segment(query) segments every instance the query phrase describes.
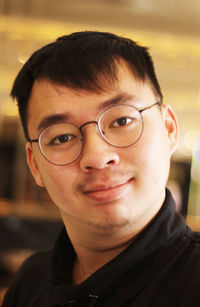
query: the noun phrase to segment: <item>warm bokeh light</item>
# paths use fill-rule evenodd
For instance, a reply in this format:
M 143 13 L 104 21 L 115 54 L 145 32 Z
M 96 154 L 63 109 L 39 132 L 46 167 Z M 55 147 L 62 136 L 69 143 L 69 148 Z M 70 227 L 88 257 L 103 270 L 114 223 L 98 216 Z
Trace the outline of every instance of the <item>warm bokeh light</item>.
M 196 145 L 197 139 L 200 135 L 200 131 L 196 130 L 190 130 L 186 132 L 184 136 L 184 144 L 186 148 L 192 151 L 194 147 L 195 148 L 196 148 Z M 194 149 L 195 152 L 196 149 Z

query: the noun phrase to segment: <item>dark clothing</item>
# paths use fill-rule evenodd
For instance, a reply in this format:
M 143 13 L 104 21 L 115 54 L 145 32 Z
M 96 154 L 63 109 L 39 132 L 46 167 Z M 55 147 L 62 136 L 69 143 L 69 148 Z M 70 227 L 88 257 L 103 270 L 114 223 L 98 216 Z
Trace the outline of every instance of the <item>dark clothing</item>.
M 200 306 L 200 234 L 192 232 L 190 228 L 186 225 L 182 217 L 175 213 L 174 202 L 169 191 L 167 191 L 165 202 L 160 211 L 151 223 L 141 232 L 130 246 L 114 259 L 105 265 L 79 285 L 72 285 L 71 281 L 73 264 L 75 259 L 75 253 L 65 231 L 61 233 L 52 252 L 44 252 L 34 255 L 26 261 L 20 270 L 6 296 L 3 307 L 75 307 L 92 306 L 97 307 L 101 306 L 106 307 L 191 307 Z

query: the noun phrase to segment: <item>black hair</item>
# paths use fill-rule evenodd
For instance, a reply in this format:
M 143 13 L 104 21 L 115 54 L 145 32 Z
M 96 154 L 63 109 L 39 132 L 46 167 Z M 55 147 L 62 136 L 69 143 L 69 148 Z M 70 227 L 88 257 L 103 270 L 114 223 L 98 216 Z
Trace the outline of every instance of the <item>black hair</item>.
M 104 91 L 102 80 L 117 80 L 116 69 L 117 69 L 116 62 L 122 60 L 126 62 L 136 78 L 144 81 L 149 80 L 154 91 L 161 101 L 163 96 L 155 73 L 153 62 L 147 48 L 139 45 L 135 42 L 127 38 L 121 37 L 110 33 L 91 31 L 83 31 L 60 37 L 56 41 L 49 44 L 36 51 L 32 55 L 24 65 L 18 74 L 14 82 L 11 92 L 12 98 L 17 100 L 19 112 L 25 135 L 28 141 L 29 137 L 27 126 L 27 108 L 30 95 L 34 81 L 40 79 L 46 79 L 58 84 L 63 85 L 78 90 L 84 89 L 90 91 Z

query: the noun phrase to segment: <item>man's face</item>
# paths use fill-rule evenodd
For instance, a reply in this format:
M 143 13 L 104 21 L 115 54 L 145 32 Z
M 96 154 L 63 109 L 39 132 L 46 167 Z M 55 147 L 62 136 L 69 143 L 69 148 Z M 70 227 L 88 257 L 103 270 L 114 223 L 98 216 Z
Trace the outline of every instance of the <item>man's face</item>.
M 66 226 L 73 231 L 88 231 L 100 233 L 115 233 L 142 228 L 149 222 L 158 211 L 164 200 L 165 194 L 165 187 L 169 170 L 170 157 L 176 146 L 177 140 L 177 124 L 172 110 L 168 106 L 161 110 L 157 105 L 143 112 L 144 128 L 142 136 L 135 145 L 124 148 L 118 148 L 106 143 L 99 133 L 95 123 L 87 125 L 82 129 L 84 136 L 84 146 L 80 157 L 70 165 L 58 166 L 50 163 L 42 156 L 37 143 L 27 145 L 27 158 L 30 169 L 38 185 L 44 186 L 60 211 Z M 44 119 L 58 114 L 68 118 L 68 121 L 79 126 L 88 121 L 96 121 L 101 112 L 106 108 L 105 103 L 120 93 L 124 99 L 114 103 L 119 104 L 128 104 L 141 109 L 156 103 L 156 98 L 148 82 L 144 83 L 135 79 L 125 66 L 119 66 L 118 80 L 111 89 L 101 93 L 97 93 L 85 91 L 76 91 L 69 88 L 51 83 L 46 80 L 35 81 L 30 98 L 28 110 L 28 130 L 31 138 L 38 138 L 40 131 L 38 127 Z

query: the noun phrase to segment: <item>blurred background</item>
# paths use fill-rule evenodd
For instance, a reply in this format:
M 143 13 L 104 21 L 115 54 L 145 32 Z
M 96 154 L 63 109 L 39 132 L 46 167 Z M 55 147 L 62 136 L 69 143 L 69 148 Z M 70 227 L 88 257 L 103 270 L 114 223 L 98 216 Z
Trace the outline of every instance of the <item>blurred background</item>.
M 171 171 L 168 184 L 176 200 L 178 210 L 184 217 L 193 229 L 200 230 L 200 87 L 200 0 L 194 0 L 60 0 L 0 0 L 0 279 L 1 297 L 9 284 L 22 261 L 31 253 L 38 249 L 51 247 L 56 236 L 62 225 L 57 211 L 44 190 L 36 186 L 26 166 L 24 147 L 25 143 L 19 120 L 15 103 L 11 101 L 9 94 L 13 81 L 17 73 L 32 52 L 60 36 L 76 31 L 87 30 L 109 31 L 120 35 L 129 37 L 141 44 L 149 47 L 154 61 L 157 74 L 164 96 L 164 102 L 170 104 L 174 109 L 178 117 L 181 131 L 179 148 L 173 156 Z

